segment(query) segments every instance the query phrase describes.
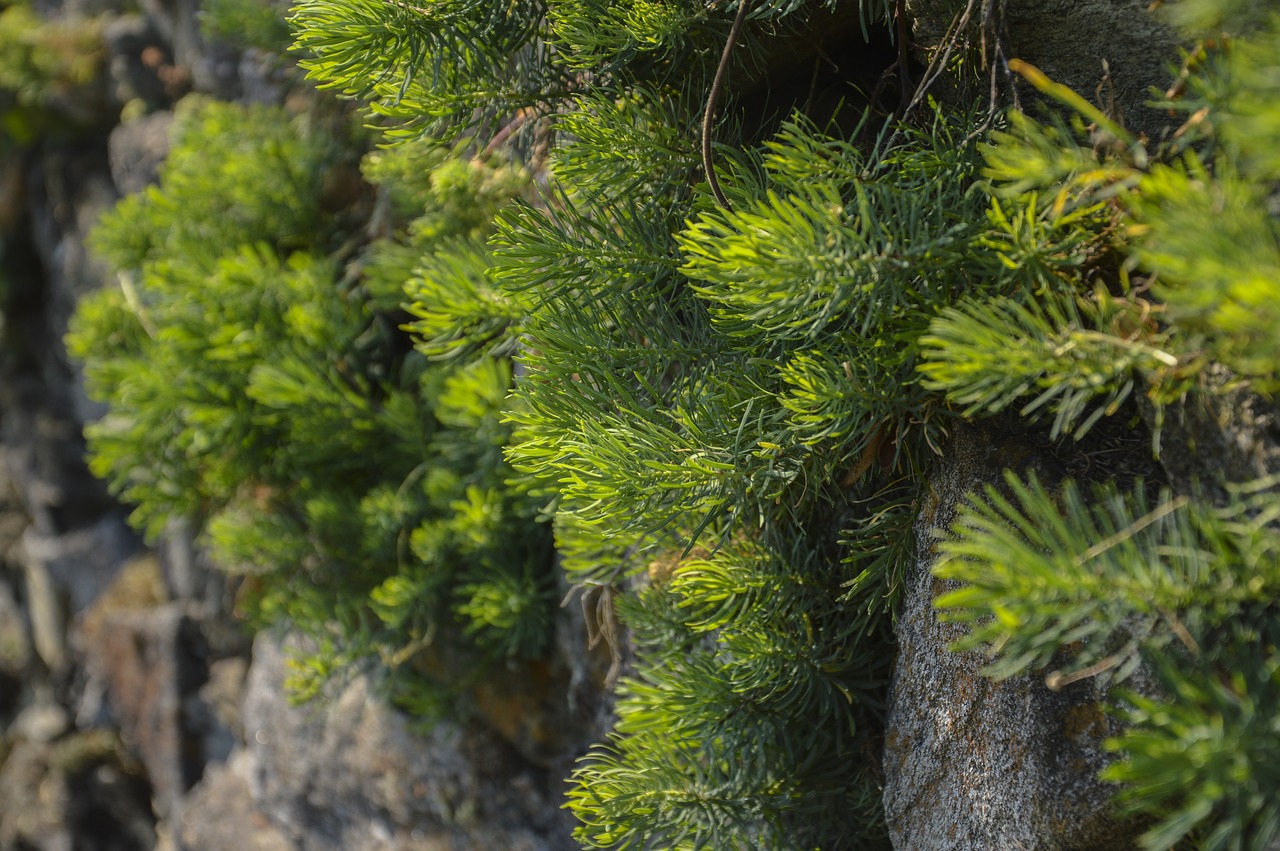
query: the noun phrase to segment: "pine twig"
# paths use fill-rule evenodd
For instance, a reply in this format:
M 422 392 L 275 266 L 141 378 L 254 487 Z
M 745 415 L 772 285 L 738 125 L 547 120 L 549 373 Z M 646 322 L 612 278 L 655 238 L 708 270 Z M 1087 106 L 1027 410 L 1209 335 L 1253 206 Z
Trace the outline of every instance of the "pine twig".
M 717 201 L 723 207 L 729 210 L 730 204 L 720 186 L 715 173 L 712 149 L 712 125 L 718 99 L 722 89 L 732 50 L 740 33 L 748 6 L 748 0 L 739 0 L 738 11 L 728 37 L 710 90 L 702 127 L 702 160 L 709 185 Z

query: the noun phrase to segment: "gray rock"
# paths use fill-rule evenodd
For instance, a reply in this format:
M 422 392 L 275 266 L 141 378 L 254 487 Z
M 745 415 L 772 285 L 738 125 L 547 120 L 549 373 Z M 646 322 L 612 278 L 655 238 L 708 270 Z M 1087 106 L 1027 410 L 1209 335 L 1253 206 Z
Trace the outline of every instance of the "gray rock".
M 1207 378 L 1213 392 L 1198 393 L 1185 404 L 1167 412 L 1164 418 L 1161 463 L 1176 490 L 1185 493 L 1198 489 L 1219 503 L 1227 501 L 1229 484 L 1249 481 L 1280 473 L 1280 406 L 1253 393 L 1245 386 L 1232 386 L 1236 380 L 1225 367 L 1212 367 Z M 1144 415 L 1148 422 L 1154 422 L 1157 416 L 1149 401 L 1143 399 Z
M 44 534 L 34 526 L 28 527 L 21 539 L 28 609 L 35 649 L 47 666 L 56 671 L 63 670 L 70 662 L 68 632 L 71 617 L 86 610 L 112 581 L 121 567 L 138 548 L 138 541 L 117 512 L 107 515 L 91 526 L 65 534 Z
M 257 809 L 251 794 L 249 781 L 252 759 L 247 751 L 241 750 L 224 764 L 212 765 L 201 782 L 192 792 L 186 803 L 176 837 L 170 837 L 171 847 L 178 849 L 235 849 L 239 851 L 295 851 L 295 847 L 275 825 Z
M 77 614 L 85 611 L 114 580 L 122 566 L 140 550 L 140 542 L 128 526 L 121 512 L 113 512 L 99 518 L 94 524 L 62 534 L 49 535 L 38 531 L 33 527 L 28 528 L 22 538 L 24 562 L 29 569 L 38 566 L 48 572 L 50 579 L 68 599 L 71 612 Z
M 10 726 L 8 734 L 31 742 L 44 743 L 53 742 L 69 730 L 70 719 L 65 708 L 49 699 L 31 703 L 21 711 Z
M 18 603 L 13 587 L 6 581 L 0 580 L 0 675 L 18 679 L 31 664 L 33 649 L 28 631 L 27 618 L 23 609 Z M 4 700 L 0 698 L 0 713 L 4 712 Z
M 79 367 L 71 362 L 62 343 L 69 319 L 80 297 L 101 287 L 107 270 L 85 247 L 88 232 L 119 197 L 109 172 L 104 135 L 72 146 L 51 143 L 32 160 L 23 177 L 32 247 L 38 260 L 23 279 L 26 290 L 6 307 L 12 346 L 22 351 L 30 364 L 22 375 L 11 376 L 0 387 L 0 404 L 5 412 L 0 434 L 14 456 L 13 474 L 16 481 L 49 481 L 60 486 L 68 504 L 33 508 L 32 519 L 44 532 L 85 523 L 109 508 L 102 487 L 85 470 L 81 425 L 102 415 L 102 406 L 89 403 L 79 380 Z M 50 513 L 67 515 L 61 521 Z
M 31 375 L 15 379 L 0 391 L 0 409 L 5 413 L 0 422 L 0 464 L 17 492 L 26 524 L 8 520 L 4 526 L 11 533 L 20 525 L 24 531 L 28 522 L 41 536 L 55 537 L 66 531 L 98 522 L 104 512 L 113 508 L 101 483 L 95 480 L 84 465 L 84 446 L 79 423 L 69 413 L 70 401 L 38 388 Z M 70 390 L 71 379 L 64 376 L 61 391 Z M 51 359 L 44 364 L 53 372 L 61 371 Z M 59 357 L 50 347 L 43 352 L 52 359 Z M 4 543 L 14 540 L 11 534 L 6 534 Z
M 1170 66 L 1178 60 L 1179 37 L 1160 17 L 1149 10 L 1150 0 L 1010 0 L 996 4 L 974 0 L 971 25 L 966 34 L 972 44 L 980 43 L 983 8 L 1003 9 L 1003 20 L 990 20 L 986 39 L 991 57 L 999 34 L 1005 59 L 1017 58 L 1030 62 L 1054 80 L 1066 84 L 1082 96 L 1119 117 L 1128 129 L 1155 137 L 1162 133 L 1171 120 L 1165 112 L 1150 107 L 1151 89 L 1165 90 L 1173 80 Z M 913 40 L 927 61 L 945 48 L 947 31 L 967 3 L 956 0 L 906 0 L 907 12 L 913 22 Z M 1025 85 L 1018 86 L 1024 107 L 1036 98 L 1032 90 Z M 966 99 L 984 93 L 976 90 L 965 94 Z M 1007 81 L 1002 70 L 998 79 L 1003 86 Z
M 175 599 L 185 600 L 193 610 L 198 610 L 204 620 L 212 619 L 229 612 L 233 602 L 229 597 L 226 574 L 220 571 L 197 540 L 200 530 L 197 524 L 186 518 L 174 517 L 167 522 L 156 549 L 170 595 Z
M 104 139 L 98 138 L 93 145 L 80 148 L 50 146 L 35 160 L 26 180 L 34 242 L 47 275 L 46 304 L 54 308 L 49 314 L 49 328 L 64 329 L 80 295 L 97 289 L 105 278 L 105 269 L 87 250 L 85 243 L 89 232 L 104 212 L 114 206 L 118 197 L 107 166 Z
M 22 561 L 22 538 L 31 521 L 26 511 L 22 491 L 9 475 L 9 467 L 5 450 L 0 446 L 0 564 L 19 565 Z
M 99 732 L 70 734 L 52 743 L 17 739 L 0 767 L 0 848 L 27 851 L 151 851 L 155 843 L 154 820 L 150 810 L 148 788 L 136 765 L 122 755 L 112 734 Z
M 976 427 L 965 427 L 954 434 L 917 523 L 917 560 L 905 582 L 898 625 L 899 649 L 890 694 L 885 752 L 885 810 L 894 846 L 905 851 L 988 851 L 993 848 L 1044 851 L 1131 849 L 1141 829 L 1117 820 L 1111 800 L 1116 789 L 1096 776 L 1113 758 L 1102 749 L 1103 740 L 1119 731 L 1104 710 L 1104 695 L 1094 680 L 1084 680 L 1054 693 L 1044 684 L 1043 675 L 1030 674 L 996 682 L 980 674 L 988 659 L 979 652 L 952 653 L 948 646 L 963 635 L 963 625 L 939 623 L 932 605 L 937 595 L 953 588 L 930 573 L 938 533 L 948 528 L 967 492 L 1000 482 L 1004 468 L 1033 470 L 1048 487 L 1061 478 L 1035 446 Z
M 147 19 L 135 14 L 117 17 L 104 27 L 104 40 L 108 54 L 107 66 L 115 100 L 122 105 L 138 99 L 153 109 L 174 100 L 183 92 L 173 89 L 172 71 L 161 72 L 174 67 L 170 50 L 162 43 L 160 35 Z
M 213 717 L 225 727 L 234 741 L 242 742 L 244 737 L 240 717 L 240 709 L 243 702 L 249 661 L 240 657 L 229 657 L 210 663 L 207 682 L 200 688 L 199 697 Z
M 65 594 L 50 577 L 48 569 L 42 563 L 34 562 L 27 565 L 25 575 L 25 584 L 32 639 L 37 655 L 48 669 L 60 673 L 65 672 L 71 661 L 69 640 L 67 634 L 69 619 Z
M 179 816 L 183 797 L 199 778 L 205 764 L 203 717 L 196 717 L 192 703 L 205 678 L 207 666 L 198 629 L 178 604 L 166 604 L 153 609 L 107 611 L 97 622 L 88 641 L 85 667 L 90 677 L 105 683 L 108 704 L 126 745 L 138 756 L 152 783 L 155 810 L 163 818 Z
M 288 655 L 298 649 L 296 641 L 283 645 L 264 634 L 256 642 L 243 715 L 248 750 L 250 786 L 255 804 L 302 851 L 408 851 L 412 849 L 454 849 L 499 848 L 511 851 L 547 851 L 574 848 L 557 819 L 559 779 L 529 765 L 493 733 L 443 720 L 418 733 L 404 716 L 387 706 L 372 691 L 368 678 L 358 677 L 325 703 L 290 706 L 282 685 L 288 671 Z
M 201 778 L 207 763 L 224 761 L 240 741 L 236 712 L 242 701 L 246 662 L 241 658 L 216 655 L 207 635 L 210 616 L 186 600 L 171 600 L 159 558 L 149 553 L 130 560 L 87 612 L 78 619 L 74 640 L 84 679 L 76 720 L 82 728 L 117 728 L 125 744 L 144 767 L 152 785 L 155 811 L 171 826 L 183 824 L 187 791 Z
M 241 101 L 248 104 L 268 104 L 275 105 L 283 103 L 289 88 L 289 76 L 285 71 L 285 65 L 277 55 L 252 47 L 245 50 L 240 59 L 238 66 L 238 75 L 242 89 Z

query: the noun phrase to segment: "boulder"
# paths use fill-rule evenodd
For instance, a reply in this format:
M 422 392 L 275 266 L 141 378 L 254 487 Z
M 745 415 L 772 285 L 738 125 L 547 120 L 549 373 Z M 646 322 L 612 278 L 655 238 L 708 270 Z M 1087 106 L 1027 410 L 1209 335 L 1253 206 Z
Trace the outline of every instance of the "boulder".
M 48 350 L 66 364 L 66 356 L 58 343 L 79 298 L 99 288 L 106 279 L 106 269 L 89 251 L 86 244 L 88 234 L 103 213 L 114 206 L 118 197 L 110 175 L 104 134 L 74 142 L 58 143 L 52 141 L 32 160 L 25 181 L 33 241 L 47 278 L 42 298 L 45 308 L 45 327 L 58 335 L 57 339 L 33 340 L 30 348 L 34 351 Z M 50 374 L 45 367 L 46 392 L 57 394 L 66 394 L 66 375 Z
M 70 412 L 71 402 L 65 398 L 57 400 L 24 377 L 14 379 L 0 391 L 0 462 L 5 478 L 13 483 L 24 517 L 21 527 L 34 526 L 33 534 L 48 538 L 98 524 L 105 512 L 114 510 L 118 524 L 123 513 L 109 501 L 102 483 L 92 478 L 84 463 L 84 446 L 80 423 Z M 61 347 L 50 344 L 43 352 L 51 358 L 44 363 L 54 371 L 59 370 L 54 361 L 60 355 L 50 350 Z M 63 391 L 70 390 L 68 378 Z
M 203 780 L 192 792 L 186 803 L 180 823 L 174 826 L 177 836 L 170 836 L 156 849 L 236 849 L 240 851 L 295 851 L 295 845 L 255 806 L 250 789 L 251 756 L 247 750 L 240 750 L 227 763 L 211 765 Z
M 1208 382 L 1213 391 L 1198 394 L 1166 414 L 1163 419 L 1161 464 L 1176 491 L 1186 493 L 1198 490 L 1219 504 L 1228 500 L 1230 483 L 1238 483 L 1280 474 L 1280 404 L 1257 395 L 1222 366 L 1209 369 Z M 1147 422 L 1155 422 L 1158 416 L 1148 400 L 1142 399 L 1143 413 Z
M 102 517 L 93 525 L 63 534 L 45 534 L 32 525 L 25 531 L 21 539 L 26 581 L 27 602 L 35 648 L 45 664 L 54 671 L 62 671 L 70 662 L 68 632 L 71 617 L 84 611 L 111 582 L 122 565 L 140 545 L 118 512 Z
M 29 704 L 20 712 L 6 731 L 9 736 L 36 743 L 48 743 L 56 740 L 70 729 L 70 719 L 65 708 L 45 696 Z
M 182 797 L 199 778 L 204 767 L 203 734 L 196 727 L 189 704 L 206 677 L 206 667 L 198 629 L 178 604 L 168 604 L 149 610 L 129 610 L 106 613 L 90 644 L 86 667 L 91 675 L 105 681 L 107 701 L 121 732 L 122 739 L 143 764 L 152 784 L 156 811 L 163 819 L 179 814 Z
M 139 767 L 123 753 L 115 736 L 104 731 L 71 734 L 50 742 L 14 737 L 10 747 L 0 740 L 0 849 L 21 849 L 25 851 L 151 851 L 155 844 L 154 819 L 150 810 L 149 789 Z
M 256 639 L 243 712 L 250 793 L 257 808 L 301 851 L 397 851 L 413 849 L 451 849 L 500 848 L 506 851 L 547 851 L 575 848 L 558 818 L 560 778 L 530 764 L 491 731 L 444 719 L 423 730 L 378 697 L 368 676 L 359 676 L 322 703 L 291 705 L 283 685 L 288 672 L 290 654 L 300 650 L 297 640 L 282 642 L 264 633 Z M 203 837 L 187 837 L 192 847 L 209 847 Z
M 37 565 L 49 573 L 50 578 L 67 597 L 71 612 L 77 614 L 84 612 L 115 579 L 122 566 L 138 552 L 141 544 L 125 522 L 122 512 L 117 511 L 103 516 L 91 525 L 57 535 L 46 535 L 31 527 L 23 535 L 22 542 L 27 568 Z
M 1142 825 L 1119 821 L 1111 801 L 1116 789 L 1096 776 L 1114 757 L 1103 749 L 1103 740 L 1119 731 L 1105 708 L 1103 690 L 1095 680 L 1083 680 L 1055 692 L 1046 686 L 1043 674 L 1030 673 L 996 682 L 981 673 L 988 660 L 981 652 L 952 653 L 948 647 L 964 634 L 964 625 L 938 622 L 933 600 L 955 586 L 932 575 L 937 537 L 951 526 L 957 509 L 970 492 L 1001 483 L 1005 468 L 1034 473 L 1050 488 L 1065 475 L 1040 444 L 972 425 L 955 430 L 917 522 L 917 559 L 904 584 L 898 626 L 899 649 L 890 691 L 884 762 L 885 778 L 884 807 L 894 847 L 906 851 L 988 851 L 994 849 L 1045 851 L 1132 849 Z
M 31 664 L 33 651 L 27 625 L 27 619 L 11 584 L 0 573 L 0 684 L 13 680 L 18 680 Z M 12 694 L 7 688 L 0 688 L 0 716 L 7 711 L 6 705 Z
M 964 35 L 972 45 L 986 44 L 989 59 L 996 58 L 997 44 L 1002 54 L 997 67 L 997 82 L 1007 91 L 1009 82 L 1017 77 L 1003 70 L 1003 61 L 1016 58 L 1032 63 L 1056 82 L 1062 82 L 1118 119 L 1130 130 L 1157 138 L 1172 121 L 1165 111 L 1150 107 L 1153 89 L 1164 91 L 1174 79 L 1170 65 L 1176 61 L 1181 42 L 1176 32 L 1156 13 L 1150 0 L 1009 0 L 995 5 L 987 0 L 906 0 L 905 6 L 912 23 L 912 41 L 926 63 L 947 50 L 949 32 L 966 6 L 971 10 L 970 25 Z M 1018 88 L 1024 109 L 1035 99 L 1035 92 L 1020 82 Z M 984 93 L 988 82 L 984 78 L 981 89 L 959 95 L 965 99 Z M 938 86 L 944 100 L 958 95 Z
M 153 790 L 155 812 L 170 825 L 181 825 L 188 791 L 202 776 L 208 764 L 224 762 L 240 740 L 237 712 L 242 701 L 246 663 L 208 636 L 219 631 L 186 600 L 171 600 L 160 560 L 151 553 L 130 560 L 79 622 L 72 641 L 84 672 L 84 684 L 76 719 L 80 728 L 103 727 L 119 729 L 122 740 L 145 769 Z

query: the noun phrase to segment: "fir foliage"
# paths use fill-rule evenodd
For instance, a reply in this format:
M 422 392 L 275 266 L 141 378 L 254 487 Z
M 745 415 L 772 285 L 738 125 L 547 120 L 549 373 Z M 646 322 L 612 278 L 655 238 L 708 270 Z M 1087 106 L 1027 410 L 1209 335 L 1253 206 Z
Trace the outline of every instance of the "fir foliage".
M 330 0 L 297 5 L 291 19 L 297 33 L 296 49 L 312 55 L 302 65 L 325 86 L 366 101 L 374 112 L 399 123 L 404 136 L 415 136 L 427 130 L 443 133 L 452 128 L 473 126 L 478 114 L 482 124 L 492 122 L 495 109 L 536 106 L 569 87 L 569 77 L 549 61 L 546 47 L 535 40 L 547 10 L 542 2 L 495 2 L 491 0 L 435 0 L 421 5 L 377 0 Z
M 1040 121 L 1016 112 L 987 137 L 968 111 L 921 110 L 908 125 L 867 107 L 851 129 L 796 113 L 778 125 L 736 112 L 733 98 L 785 40 L 834 3 L 789 0 L 752 6 L 722 116 L 706 114 L 720 47 L 740 7 L 669 0 L 506 2 L 301 0 L 290 16 L 311 78 L 367 105 L 391 145 L 363 159 L 365 177 L 385 184 L 375 203 L 329 217 L 323 177 L 345 166 L 339 151 L 302 119 L 195 104 L 180 118 L 178 143 L 159 187 L 121 204 L 96 237 L 122 283 L 85 303 L 71 342 L 112 411 L 91 435 L 95 461 L 154 533 L 173 512 L 202 517 L 222 558 L 261 575 L 255 606 L 263 620 L 288 619 L 316 633 L 322 650 L 299 666 L 298 687 L 313 694 L 331 672 L 376 654 L 393 670 L 424 647 L 457 646 L 487 658 L 540 653 L 550 628 L 550 539 L 571 584 L 616 606 L 636 657 L 618 685 L 617 730 L 579 763 L 567 793 L 582 844 L 598 848 L 885 848 L 878 789 L 895 594 L 911 557 L 918 495 L 953 421 L 1011 411 L 1078 439 L 1145 396 L 1158 448 L 1161 411 L 1210 390 L 1203 374 L 1219 363 L 1269 399 L 1280 354 L 1275 197 L 1280 20 L 1253 2 L 1175 4 L 1183 20 L 1257 29 L 1225 49 L 1201 45 L 1172 107 L 1188 117 L 1167 144 L 1137 138 L 1083 98 L 1023 64 L 1022 74 L 1066 113 Z M 963 648 L 989 648 L 995 677 L 1047 670 L 1056 685 L 1095 675 L 1115 684 L 1146 662 L 1165 686 L 1159 697 L 1116 692 L 1129 727 L 1110 744 L 1122 757 L 1109 772 L 1125 806 L 1151 820 L 1146 847 L 1267 848 L 1280 822 L 1274 802 L 1277 699 L 1275 482 L 1239 483 L 1229 503 L 1106 483 L 1093 490 L 1013 479 L 962 509 L 937 571 L 965 584 L 939 603 L 973 628 Z M 860 2 L 856 22 L 866 36 L 890 16 L 897 3 Z M 400 692 L 417 711 L 436 711 L 440 690 Z M 196 152 L 195 137 L 222 154 L 216 179 Z M 371 244 L 342 242 L 354 225 L 383 236 Z M 712 157 L 698 157 L 705 126 Z
M 1206 367 L 1217 360 L 1271 404 L 1278 365 L 1272 341 L 1280 325 L 1272 311 L 1280 236 L 1271 202 L 1279 177 L 1273 162 L 1280 105 L 1274 87 L 1280 18 L 1253 5 L 1186 2 L 1174 6 L 1174 16 L 1248 34 L 1227 46 L 1201 42 L 1168 104 L 1188 117 L 1166 146 L 1139 141 L 1098 119 L 1080 100 L 1027 69 L 1029 79 L 1082 117 L 1040 125 L 1017 115 L 986 151 L 994 203 L 1023 203 L 1057 217 L 1107 211 L 1087 229 L 1098 236 L 1083 271 L 1118 253 L 1121 274 L 1104 287 L 1066 289 L 1049 274 L 1025 282 L 1036 295 L 977 300 L 940 315 L 925 338 L 928 382 L 971 415 L 1019 404 L 1021 413 L 1055 412 L 1055 429 L 1078 434 L 1132 393 L 1143 392 L 1157 409 L 1214 386 L 1203 379 Z M 1011 477 L 1005 490 L 990 490 L 961 511 L 936 572 L 964 584 L 938 601 L 945 615 L 973 625 L 961 648 L 988 647 L 993 677 L 1045 670 L 1051 688 L 1092 676 L 1115 684 L 1144 663 L 1161 685 L 1156 691 L 1113 690 L 1125 729 L 1107 744 L 1121 757 L 1104 775 L 1120 783 L 1118 799 L 1126 811 L 1152 819 L 1143 848 L 1269 849 L 1280 835 L 1280 812 L 1274 804 L 1277 695 L 1277 483 L 1274 478 L 1232 484 L 1226 503 L 1215 505 L 1201 493 L 1163 494 L 1153 503 L 1140 483 L 1129 492 L 1107 483 L 1088 496 L 1069 482 L 1057 494 Z M 999 352 L 1024 352 L 1016 363 Z
M 1035 479 L 1025 483 L 1009 478 L 1009 497 L 994 489 L 962 510 L 952 538 L 942 543 L 937 575 L 965 583 L 936 601 L 946 616 L 974 625 L 959 647 L 999 648 L 987 671 L 997 678 L 1053 667 L 1046 681 L 1056 689 L 1087 676 L 1122 681 L 1142 662 L 1154 670 L 1164 690 L 1159 698 L 1131 691 L 1119 691 L 1129 728 L 1108 744 L 1126 758 L 1106 770 L 1109 778 L 1126 783 L 1120 798 L 1133 812 L 1162 814 L 1163 819 L 1143 838 L 1145 848 L 1171 848 L 1194 828 L 1199 847 L 1265 849 L 1277 838 L 1279 812 L 1268 791 L 1274 789 L 1280 655 L 1276 640 L 1276 600 L 1280 595 L 1280 506 L 1274 478 L 1239 486 L 1228 505 L 1218 509 L 1186 496 L 1164 495 L 1152 506 L 1139 486 L 1130 495 L 1104 485 L 1088 499 L 1070 482 L 1059 495 L 1047 492 Z
M 593 752 L 576 772 L 568 806 L 585 822 L 578 838 L 588 847 L 715 847 L 719 848 L 880 847 L 884 838 L 875 807 L 877 766 L 865 753 L 863 724 L 874 725 L 876 696 L 883 684 L 885 659 L 860 654 L 870 638 L 866 621 L 840 601 L 837 579 L 820 555 L 795 538 L 783 549 L 748 543 L 658 566 L 655 584 L 625 604 L 624 613 L 646 665 L 619 688 L 619 731 L 610 744 Z
M 453 139 L 551 129 L 543 197 L 502 210 L 489 250 L 472 243 L 426 262 L 411 305 L 422 350 L 440 359 L 516 350 L 523 372 L 507 415 L 517 428 L 509 459 L 550 500 L 563 567 L 584 587 L 640 585 L 618 605 L 640 656 L 620 688 L 618 732 L 577 770 L 569 805 L 583 822 L 577 837 L 592 847 L 859 847 L 880 842 L 874 805 L 836 821 L 837 800 L 874 802 L 875 762 L 850 758 L 874 749 L 884 672 L 849 660 L 883 658 L 892 593 L 906 557 L 915 487 L 952 416 L 987 416 L 1011 407 L 1078 439 L 1140 392 L 1159 410 L 1198 390 L 1198 374 L 1215 357 L 1267 389 L 1269 314 L 1264 302 L 1273 224 L 1231 169 L 1265 167 L 1266 157 L 1221 145 L 1210 172 L 1186 133 L 1164 150 L 1137 139 L 1081 97 L 1024 66 L 1027 77 L 1075 116 L 1041 123 L 1017 114 L 981 148 L 966 144 L 974 122 L 951 114 L 910 129 L 866 119 L 852 135 L 835 135 L 798 115 L 755 146 L 729 121 L 713 122 L 723 205 L 699 188 L 695 145 L 713 70 L 700 55 L 708 31 L 724 31 L 731 10 L 672 3 L 549 3 L 536 23 L 460 17 L 444 26 L 433 8 L 394 45 L 400 64 L 369 65 L 378 52 L 330 50 L 336 5 L 300 4 L 301 45 L 319 47 L 310 71 L 325 84 L 369 97 L 407 133 L 430 128 Z M 1114 586 L 1133 576 L 1133 563 L 1180 548 L 1168 535 L 1204 535 L 1224 518 L 1183 512 L 1185 494 L 1146 509 L 1141 496 L 1108 491 L 1094 510 L 1069 486 L 1058 504 L 1033 486 L 1012 485 L 1019 501 L 966 515 L 951 546 L 984 567 L 950 602 L 979 626 L 971 643 L 1004 642 L 993 671 L 1003 675 L 1046 663 L 1070 641 L 1085 648 L 1059 676 L 1115 673 L 1181 642 L 1189 621 L 1211 631 L 1230 614 L 1196 615 L 1186 600 L 1217 590 L 1198 555 L 1184 554 L 1143 618 Z M 1242 275 L 1190 265 L 1205 247 L 1159 239 L 1210 213 L 1181 209 L 1206 184 L 1206 204 L 1228 205 L 1222 241 L 1250 254 Z M 766 62 L 765 22 L 799 20 L 817 4 L 771 3 L 753 9 L 746 42 Z M 1210 82 L 1203 87 L 1241 111 L 1258 99 Z M 344 20 L 375 39 L 379 24 L 356 4 Z M 1220 286 L 1176 288 L 1218 275 Z M 890 11 L 866 3 L 863 22 Z
M 119 275 L 120 287 L 108 287 L 81 303 L 68 343 L 85 360 L 88 390 L 110 404 L 109 413 L 88 433 L 92 468 L 135 507 L 132 520 L 153 537 L 175 516 L 194 518 L 220 564 L 251 576 L 240 599 L 241 609 L 258 623 L 288 622 L 317 639 L 315 655 L 298 663 L 292 685 L 300 698 L 318 694 L 329 677 L 378 658 L 394 674 L 424 648 L 459 656 L 459 673 L 489 660 L 537 657 L 549 647 L 552 590 L 550 532 L 535 519 L 540 506 L 516 486 L 501 451 L 511 431 L 499 418 L 513 377 L 509 360 L 496 356 L 436 367 L 411 350 L 386 309 L 387 278 L 399 292 L 411 272 L 397 262 L 410 245 L 416 257 L 434 243 L 472 236 L 521 182 L 498 167 L 440 165 L 421 186 L 398 186 L 396 200 L 417 218 L 392 217 L 393 233 L 351 263 L 348 231 L 359 210 L 331 208 L 327 185 L 354 174 L 350 144 L 323 130 L 320 110 L 292 117 L 278 108 L 244 107 L 191 98 L 181 104 L 173 148 L 156 186 L 122 201 L 94 231 L 94 244 Z M 395 164 L 371 159 L 366 172 L 394 176 Z
M 884 488 L 924 461 L 934 424 L 912 369 L 929 315 L 970 282 L 958 252 L 973 235 L 982 200 L 968 192 L 977 160 L 959 141 L 970 129 L 964 117 L 939 116 L 931 127 L 891 135 L 868 116 L 855 132 L 881 138 L 869 151 L 798 116 L 757 149 L 723 147 L 723 177 L 734 210 L 717 210 L 699 187 L 696 139 L 713 70 L 695 55 L 708 30 L 724 32 L 726 13 L 676 4 L 610 4 L 619 26 L 601 27 L 602 6 L 552 2 L 541 39 L 554 46 L 576 86 L 590 67 L 591 90 L 559 94 L 544 193 L 501 210 L 489 248 L 465 241 L 421 261 L 408 289 L 421 352 L 455 363 L 493 352 L 517 352 L 522 373 L 506 415 L 516 428 L 509 460 L 550 502 L 562 566 L 584 587 L 617 586 L 648 574 L 652 585 L 619 606 L 641 652 L 637 668 L 621 687 L 617 738 L 593 751 L 576 774 L 569 805 L 584 823 L 577 836 L 591 847 L 884 847 L 876 789 L 888 629 L 891 595 L 870 578 L 892 576 L 905 552 L 884 542 L 906 535 L 912 493 Z M 497 63 L 525 33 L 517 26 L 486 35 L 460 20 L 449 44 L 423 54 L 466 58 L 473 80 L 448 93 L 504 92 L 505 127 L 515 134 L 532 123 L 529 98 L 548 80 L 548 68 L 520 64 L 525 88 L 509 89 L 508 68 Z M 375 106 L 416 129 L 475 134 L 486 149 L 493 127 L 467 113 L 449 130 L 414 98 L 428 86 L 453 83 L 392 64 L 372 91 L 351 85 L 351 68 L 329 53 L 309 66 L 321 84 L 383 99 Z M 302 3 L 295 13 L 304 47 L 326 38 L 317 22 L 333 8 Z M 875 503 L 880 524 L 867 524 L 850 506 L 859 497 Z M 765 226 L 785 241 L 785 255 L 751 237 Z M 756 17 L 781 20 L 802 10 L 773 4 Z M 675 86 L 664 69 L 678 63 L 692 73 Z M 375 30 L 361 6 L 346 21 Z M 519 40 L 518 64 L 539 54 Z M 874 526 L 865 544 L 851 530 Z
M 1115 415 L 1141 382 L 1152 399 L 1160 403 L 1174 400 L 1188 386 L 1178 358 L 1160 347 L 1162 334 L 1145 330 L 1140 312 L 1149 306 L 1124 299 L 1111 299 L 1102 291 L 1093 298 L 1056 301 L 1052 296 L 1025 302 L 1003 296 L 980 301 L 974 300 L 944 310 L 921 341 L 929 358 L 920 368 L 926 388 L 945 390 L 949 399 L 967 416 L 997 413 L 1018 402 L 1018 414 L 1033 419 L 1053 411 L 1052 438 L 1068 433 L 1080 439 L 1104 416 Z M 1112 329 L 1131 329 L 1139 333 L 1121 334 Z M 1017 351 L 1020 357 L 1010 358 L 1008 352 Z

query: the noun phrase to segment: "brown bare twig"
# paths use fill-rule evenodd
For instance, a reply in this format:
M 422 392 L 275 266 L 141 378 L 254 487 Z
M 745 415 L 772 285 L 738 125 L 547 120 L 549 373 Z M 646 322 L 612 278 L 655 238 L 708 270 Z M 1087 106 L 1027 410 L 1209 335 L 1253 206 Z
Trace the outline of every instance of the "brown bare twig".
M 731 53 L 742 28 L 748 6 L 748 0 L 739 0 L 738 11 L 726 42 L 709 94 L 702 127 L 702 160 L 709 185 L 718 203 L 726 209 L 730 209 L 730 205 L 719 184 L 714 168 L 712 149 L 712 128 L 717 102 L 723 86 Z

